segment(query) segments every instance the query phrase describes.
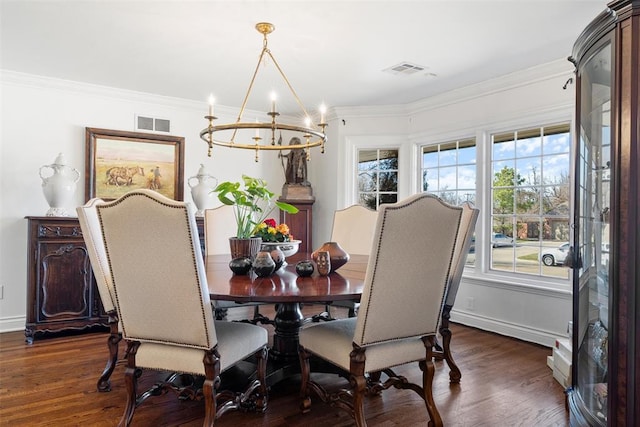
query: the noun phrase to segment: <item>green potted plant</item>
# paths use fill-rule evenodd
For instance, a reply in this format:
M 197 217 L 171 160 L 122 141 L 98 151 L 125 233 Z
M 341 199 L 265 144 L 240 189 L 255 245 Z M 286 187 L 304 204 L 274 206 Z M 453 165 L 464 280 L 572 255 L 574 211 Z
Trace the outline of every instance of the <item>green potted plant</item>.
M 288 213 L 294 214 L 299 211 L 295 206 L 275 200 L 275 194 L 267 189 L 267 182 L 262 179 L 242 175 L 242 182 L 222 182 L 213 190 L 222 204 L 233 206 L 237 226 L 235 240 L 247 240 L 252 239 L 259 240 L 257 246 L 258 250 L 262 239 L 255 236 L 260 225 L 276 207 Z M 236 258 L 234 251 L 234 241 L 231 239 L 232 258 Z

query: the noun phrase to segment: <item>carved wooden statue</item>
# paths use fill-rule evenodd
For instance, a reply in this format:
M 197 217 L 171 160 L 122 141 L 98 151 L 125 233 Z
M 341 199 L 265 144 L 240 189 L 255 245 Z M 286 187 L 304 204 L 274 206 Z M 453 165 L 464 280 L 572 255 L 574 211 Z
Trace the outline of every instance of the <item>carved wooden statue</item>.
M 286 184 L 295 184 L 310 185 L 307 180 L 307 157 L 304 149 L 300 148 L 290 150 L 288 154 L 286 155 L 287 161 L 285 169 L 285 176 Z M 290 140 L 289 145 L 301 144 L 300 138 L 294 137 Z

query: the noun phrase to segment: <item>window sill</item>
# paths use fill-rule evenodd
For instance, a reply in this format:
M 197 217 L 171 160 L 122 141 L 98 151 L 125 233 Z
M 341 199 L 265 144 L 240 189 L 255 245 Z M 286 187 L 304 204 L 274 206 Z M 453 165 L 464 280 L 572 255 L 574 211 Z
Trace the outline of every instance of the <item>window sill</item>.
M 480 273 L 476 271 L 470 270 L 464 272 L 463 281 L 479 285 L 488 286 L 513 290 L 517 289 L 518 291 L 532 293 L 548 295 L 553 294 L 568 296 L 572 295 L 571 281 L 568 279 L 556 279 L 544 277 L 529 277 L 521 274 L 499 273 L 493 272 Z

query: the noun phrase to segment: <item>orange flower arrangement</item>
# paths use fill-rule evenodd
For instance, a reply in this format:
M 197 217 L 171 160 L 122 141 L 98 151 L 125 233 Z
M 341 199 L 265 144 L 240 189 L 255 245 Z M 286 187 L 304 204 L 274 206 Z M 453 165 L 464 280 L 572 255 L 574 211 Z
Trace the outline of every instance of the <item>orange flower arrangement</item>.
M 263 242 L 287 242 L 293 240 L 293 237 L 290 233 L 289 227 L 285 223 L 277 224 L 274 218 L 264 219 L 264 221 L 257 225 L 254 235 L 256 237 L 261 237 Z

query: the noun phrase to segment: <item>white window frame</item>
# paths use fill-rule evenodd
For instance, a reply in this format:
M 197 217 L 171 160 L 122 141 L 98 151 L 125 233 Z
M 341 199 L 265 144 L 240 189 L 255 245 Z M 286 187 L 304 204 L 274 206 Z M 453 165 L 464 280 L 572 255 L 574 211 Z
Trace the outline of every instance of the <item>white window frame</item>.
M 412 145 L 408 144 L 407 140 L 402 138 L 402 136 L 394 135 L 389 136 L 381 135 L 372 136 L 368 135 L 345 136 L 344 178 L 344 194 L 338 191 L 337 202 L 337 208 L 340 209 L 358 203 L 358 151 L 369 149 L 389 149 L 398 150 L 398 200 L 405 198 L 414 193 L 412 189 L 415 185 L 414 174 L 410 171 L 414 170 L 412 165 L 415 164 L 415 152 Z M 338 166 L 338 174 L 340 175 L 340 166 L 341 162 L 339 159 Z
M 360 148 L 357 150 L 356 163 L 356 181 L 358 184 L 356 187 L 356 203 L 361 204 L 361 197 L 362 193 L 376 195 L 376 203 L 375 210 L 378 210 L 380 204 L 380 196 L 383 194 L 395 194 L 396 198 L 396 201 L 399 201 L 399 183 L 396 181 L 396 191 L 392 192 L 384 192 L 379 189 L 380 177 L 380 172 L 396 172 L 396 180 L 399 174 L 400 163 L 399 154 L 400 156 L 399 149 L 386 147 L 384 148 Z M 363 192 L 360 191 L 359 186 L 360 181 L 359 179 L 361 171 L 360 168 L 360 153 L 364 151 L 376 151 L 376 161 L 378 166 L 375 170 L 377 178 L 376 189 L 375 191 Z M 397 169 L 391 170 L 380 169 L 379 166 L 381 161 L 380 154 L 383 151 L 395 151 L 397 154 Z M 371 206 L 362 205 L 366 207 L 371 208 Z
M 566 154 L 569 160 L 567 174 L 570 175 L 572 171 L 571 166 L 571 160 L 573 156 L 572 138 L 571 131 L 571 122 L 563 121 L 565 122 L 547 123 L 522 129 L 513 129 L 503 133 L 516 135 L 525 131 L 547 130 L 560 126 L 567 126 L 570 139 L 568 153 L 552 153 L 544 152 L 542 144 L 540 148 L 540 154 L 529 156 L 519 156 L 514 152 L 514 158 L 508 157 L 506 161 L 514 161 L 514 166 L 521 161 L 534 158 L 540 158 L 540 173 L 545 174 L 545 164 L 544 160 L 556 155 Z M 563 271 L 566 277 L 556 277 L 548 275 L 541 275 L 544 268 L 539 259 L 538 264 L 538 274 L 532 274 L 512 272 L 514 273 L 540 278 L 542 280 L 550 279 L 567 280 L 569 279 L 567 270 Z M 487 184 L 491 200 L 494 188 L 493 182 L 494 176 L 494 160 L 491 156 Z M 493 210 L 493 199 L 488 206 L 488 217 L 489 227 L 488 236 L 492 236 L 494 215 Z M 487 145 L 490 147 L 490 152 L 493 153 L 494 143 L 494 136 L 500 135 L 500 133 L 491 133 L 488 137 Z M 526 243 L 522 246 L 538 247 L 538 255 L 544 247 L 541 240 L 536 245 L 534 242 Z M 491 271 L 498 272 L 506 272 L 508 271 L 497 269 L 492 267 L 493 262 L 490 258 L 488 262 L 488 267 Z M 512 225 L 518 216 L 517 212 L 510 213 Z M 541 182 L 541 183 L 534 187 L 539 191 L 548 186 Z M 516 268 L 516 252 L 512 253 L 513 267 Z M 567 228 L 571 220 L 571 213 L 567 212 Z M 541 218 L 553 215 L 545 215 L 541 212 L 538 212 L 537 218 Z M 513 240 L 517 240 L 517 227 L 512 230 L 514 233 Z M 538 137 L 542 140 L 549 134 L 541 133 Z M 516 191 L 520 186 L 514 183 L 513 190 Z M 568 182 L 569 192 L 571 192 L 571 182 Z M 571 240 L 567 237 L 567 241 Z
M 422 161 L 424 156 L 424 149 L 428 147 L 439 146 L 449 144 L 456 144 L 456 150 L 458 150 L 461 142 L 469 141 L 473 140 L 474 146 L 476 150 L 476 157 L 474 162 L 470 163 L 460 163 L 457 161 L 454 163 L 444 165 L 438 164 L 435 168 L 439 170 L 443 168 L 454 167 L 458 168 L 461 166 L 475 166 L 475 175 L 477 179 L 477 169 L 478 147 L 474 136 L 466 138 L 462 138 L 449 141 L 435 142 L 431 144 L 424 144 L 420 145 L 420 163 L 419 170 L 421 186 L 421 191 L 435 194 L 441 197 L 442 189 L 432 190 L 428 189 L 424 191 L 424 183 L 423 181 L 425 168 Z M 450 190 L 451 191 L 455 191 L 458 199 L 460 189 L 458 185 Z M 475 206 L 476 192 L 476 187 L 473 188 L 474 199 L 473 203 Z M 458 202 L 462 203 L 462 201 L 457 200 L 455 204 L 459 204 Z M 439 154 L 442 151 L 438 150 Z
M 571 280 L 542 276 L 538 276 L 490 269 L 490 245 L 480 243 L 491 239 L 492 227 L 492 218 L 488 211 L 492 208 L 491 182 L 493 178 L 492 171 L 492 140 L 491 135 L 503 133 L 518 129 L 527 129 L 538 126 L 564 122 L 570 123 L 572 146 L 572 151 L 575 139 L 573 116 L 567 117 L 571 108 L 567 108 L 565 112 L 547 111 L 536 114 L 523 114 L 527 119 L 521 118 L 494 124 L 477 130 L 476 137 L 476 144 L 481 147 L 481 153 L 482 159 L 478 161 L 478 177 L 476 199 L 480 213 L 476 227 L 476 270 L 466 269 L 464 274 L 471 278 L 489 282 L 501 283 L 515 287 L 525 287 L 531 289 L 571 291 Z M 570 178 L 570 185 L 573 189 L 573 154 L 571 151 Z
M 414 136 L 413 177 L 412 194 L 422 192 L 422 150 L 423 146 L 471 138 L 475 132 L 476 150 L 476 206 L 480 211 L 476 226 L 475 266 L 465 266 L 464 276 L 469 280 L 486 284 L 493 283 L 497 286 L 505 286 L 518 288 L 539 289 L 543 292 L 552 289 L 565 292 L 571 290 L 571 280 L 490 269 L 491 246 L 483 243 L 491 238 L 492 228 L 490 210 L 492 206 L 491 192 L 492 174 L 492 135 L 508 132 L 517 129 L 527 129 L 539 126 L 547 126 L 559 123 L 570 123 L 572 148 L 575 140 L 572 110 L 570 106 L 559 110 L 523 113 L 521 117 L 494 123 L 483 123 L 474 129 L 460 130 L 429 135 Z M 570 152 L 570 185 L 573 189 L 573 152 Z

